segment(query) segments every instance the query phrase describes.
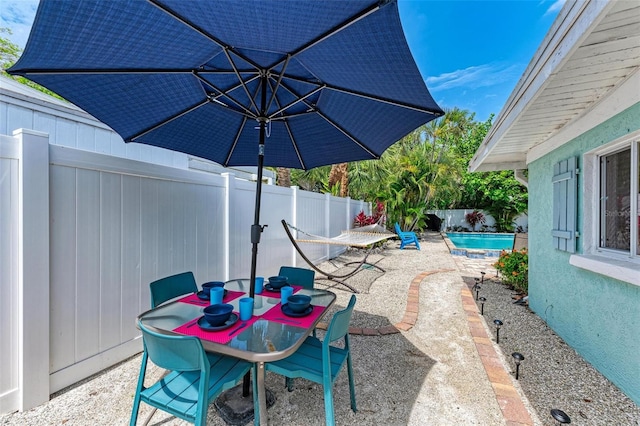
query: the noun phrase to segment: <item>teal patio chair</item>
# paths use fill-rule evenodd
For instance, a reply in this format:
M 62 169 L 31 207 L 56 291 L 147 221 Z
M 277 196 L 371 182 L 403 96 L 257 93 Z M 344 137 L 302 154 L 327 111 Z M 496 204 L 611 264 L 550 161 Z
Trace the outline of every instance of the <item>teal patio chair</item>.
M 194 336 L 162 335 L 146 328 L 138 322 L 143 337 L 144 349 L 138 382 L 136 390 L 130 422 L 130 426 L 134 426 L 137 421 L 140 401 L 197 425 L 206 425 L 208 406 L 220 393 L 235 386 L 251 368 L 251 363 L 235 358 L 214 354 L 207 354 L 198 338 Z M 158 366 L 166 369 L 170 372 L 148 388 L 144 386 L 146 367 L 148 359 Z
M 167 301 L 182 295 L 193 293 L 198 291 L 197 285 L 192 271 L 186 272 L 166 277 L 150 283 L 151 307 L 152 309 Z M 143 424 L 145 426 L 148 424 L 155 413 L 157 409 L 155 407 L 149 414 Z M 165 375 L 169 373 L 166 371 Z
M 295 285 L 298 285 L 306 289 L 311 289 L 314 287 L 315 271 L 309 269 L 287 266 L 281 266 L 279 271 L 279 275 L 288 277 L 288 283 Z
M 402 231 L 397 221 L 394 226 L 397 234 L 401 242 L 400 249 L 403 249 L 406 245 L 415 244 L 417 250 L 420 250 L 419 240 L 415 232 Z
M 154 308 L 167 301 L 179 296 L 191 293 L 196 293 L 198 289 L 193 273 L 189 271 L 160 279 L 150 283 L 151 303 L 151 307 Z
M 352 295 L 348 305 L 345 309 L 334 314 L 322 342 L 316 337 L 309 336 L 295 353 L 286 358 L 274 362 L 266 363 L 266 370 L 291 378 L 304 378 L 323 385 L 326 423 L 331 426 L 335 424 L 332 390 L 332 386 L 346 362 L 349 384 L 351 405 L 352 411 L 357 412 L 355 390 L 350 349 L 348 329 L 356 299 L 355 295 Z M 331 346 L 331 343 L 344 338 L 344 347 Z
M 309 269 L 289 266 L 281 266 L 279 273 L 280 276 L 286 276 L 289 284 L 298 285 L 306 289 L 311 289 L 314 287 L 315 271 Z M 293 379 L 287 377 L 285 380 L 285 384 L 289 392 L 293 391 L 294 387 Z M 314 327 L 313 333 L 314 338 L 316 335 L 316 330 Z

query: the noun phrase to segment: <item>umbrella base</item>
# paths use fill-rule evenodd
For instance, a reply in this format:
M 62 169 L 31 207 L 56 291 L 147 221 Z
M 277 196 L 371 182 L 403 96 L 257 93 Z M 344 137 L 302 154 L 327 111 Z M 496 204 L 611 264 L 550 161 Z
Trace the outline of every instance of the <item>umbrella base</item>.
M 228 425 L 235 426 L 242 426 L 248 424 L 254 417 L 253 394 L 251 386 L 248 397 L 243 397 L 243 384 L 239 385 L 222 393 L 219 397 L 215 399 L 214 404 L 216 410 L 220 416 Z M 274 405 L 276 400 L 275 395 L 268 389 L 266 389 L 266 397 L 267 409 Z

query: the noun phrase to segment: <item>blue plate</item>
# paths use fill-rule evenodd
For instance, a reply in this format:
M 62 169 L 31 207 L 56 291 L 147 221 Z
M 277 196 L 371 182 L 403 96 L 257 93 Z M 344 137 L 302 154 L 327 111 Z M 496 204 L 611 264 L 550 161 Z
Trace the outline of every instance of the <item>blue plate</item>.
M 197 294 L 198 298 L 202 300 L 206 300 L 206 301 L 210 300 L 210 297 L 209 292 L 202 291 L 198 291 Z M 224 291 L 223 298 L 226 297 L 226 296 L 228 292 L 226 288 Z
M 313 309 L 313 305 L 310 305 L 308 308 L 301 312 L 295 312 L 287 305 L 289 304 L 285 304 L 280 306 L 283 313 L 287 316 L 294 317 L 303 317 L 308 315 L 312 313 Z
M 282 287 L 286 287 L 290 286 L 290 284 L 286 284 L 284 285 L 280 288 L 275 288 L 269 283 L 265 284 L 263 287 L 269 291 L 276 292 L 280 292 Z
M 197 322 L 198 326 L 203 330 L 208 331 L 216 331 L 223 330 L 230 327 L 237 322 L 239 318 L 238 314 L 232 312 L 228 320 L 223 324 L 219 326 L 213 326 L 206 320 L 203 315 Z

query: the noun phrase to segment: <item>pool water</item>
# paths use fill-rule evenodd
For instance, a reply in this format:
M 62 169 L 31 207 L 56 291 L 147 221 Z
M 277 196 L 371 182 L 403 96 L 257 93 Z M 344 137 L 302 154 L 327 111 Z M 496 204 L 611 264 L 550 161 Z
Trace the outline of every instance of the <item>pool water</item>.
M 454 233 L 447 233 L 448 237 L 457 248 L 466 249 L 504 250 L 508 250 L 512 249 L 514 240 L 514 234 L 496 233 L 471 233 L 458 232 Z

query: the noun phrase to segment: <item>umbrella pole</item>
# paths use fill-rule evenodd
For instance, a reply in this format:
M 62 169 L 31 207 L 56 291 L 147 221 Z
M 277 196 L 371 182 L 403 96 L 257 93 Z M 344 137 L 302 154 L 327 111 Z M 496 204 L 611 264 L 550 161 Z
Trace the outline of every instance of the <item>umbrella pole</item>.
M 257 173 L 256 193 L 254 213 L 254 223 L 251 228 L 252 258 L 250 276 L 250 297 L 255 297 L 255 282 L 257 263 L 258 246 L 263 228 L 260 224 L 260 219 L 261 197 L 264 159 L 264 150 L 266 131 L 266 119 L 264 116 L 259 118 L 259 139 Z M 264 113 L 266 106 L 266 97 L 267 79 L 265 74 L 261 79 L 262 86 L 261 95 L 261 109 Z M 243 397 L 249 396 L 250 386 L 250 374 L 248 373 L 244 376 L 243 383 Z

